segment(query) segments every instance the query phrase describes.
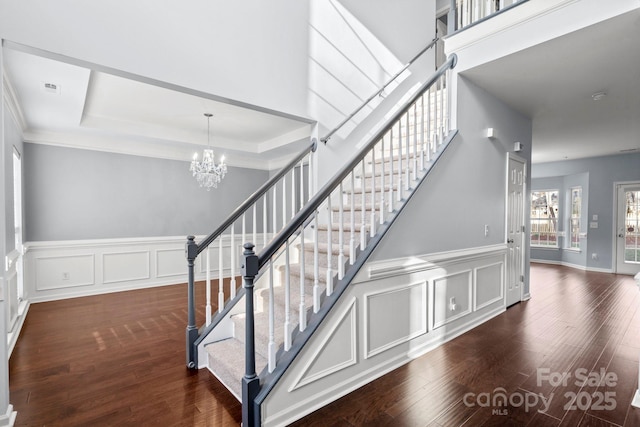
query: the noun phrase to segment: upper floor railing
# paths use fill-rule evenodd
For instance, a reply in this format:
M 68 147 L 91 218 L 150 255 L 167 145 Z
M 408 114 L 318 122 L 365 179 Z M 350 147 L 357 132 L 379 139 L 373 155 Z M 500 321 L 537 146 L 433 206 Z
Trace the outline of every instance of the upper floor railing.
M 447 18 L 448 22 L 448 30 L 449 34 L 479 23 L 497 14 L 505 11 L 529 0 L 450 0 L 450 7 L 449 14 Z

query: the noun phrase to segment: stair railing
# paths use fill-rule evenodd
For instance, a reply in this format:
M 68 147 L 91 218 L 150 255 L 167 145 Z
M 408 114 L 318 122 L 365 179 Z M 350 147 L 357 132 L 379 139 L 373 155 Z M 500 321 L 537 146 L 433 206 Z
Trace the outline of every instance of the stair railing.
M 499 13 L 500 13 L 529 0 L 450 0 L 450 8 L 448 16 L 448 26 L 449 34 L 454 32 L 477 24 L 486 20 Z
M 285 314 L 280 313 L 279 319 L 290 319 L 289 311 L 299 303 L 300 323 L 296 333 L 305 333 L 308 317 L 324 308 L 321 299 L 330 298 L 335 301 L 334 288 L 343 279 L 362 251 L 371 251 L 376 241 L 376 233 L 379 227 L 384 230 L 388 225 L 384 222 L 395 215 L 395 209 L 408 197 L 429 163 L 435 160 L 442 145 L 448 140 L 450 131 L 450 111 L 451 69 L 456 65 L 456 56 L 452 55 L 400 110 L 383 127 L 323 188 L 318 191 L 273 240 L 256 255 L 252 243 L 245 243 L 243 271 L 246 309 L 245 375 L 242 381 L 243 426 L 260 425 L 260 402 L 255 398 L 269 392 L 261 389 L 274 385 L 262 383 L 256 372 L 256 357 L 254 347 L 254 280 L 259 273 L 268 281 L 269 349 L 266 369 L 270 374 L 277 368 L 279 362 L 289 357 L 287 343 L 282 346 L 279 359 L 275 350 L 271 352 L 272 342 L 291 342 L 291 337 L 275 337 L 275 315 L 272 301 L 274 292 L 274 261 L 276 257 L 286 257 L 280 285 L 285 287 Z M 300 248 L 296 260 L 299 264 L 300 301 L 288 302 L 291 293 L 289 276 L 293 273 L 289 260 L 294 247 Z M 320 269 L 318 229 L 321 222 L 326 222 L 326 279 L 321 278 Z M 309 270 L 305 271 L 305 237 L 311 242 Z M 307 280 L 313 291 L 313 304 L 306 304 L 305 294 Z M 279 332 L 289 333 L 285 325 Z M 320 287 L 319 282 L 324 282 L 324 290 Z M 361 184 L 358 193 L 356 182 Z
M 232 301 L 240 297 L 236 280 L 238 260 L 236 258 L 242 243 L 250 239 L 264 248 L 268 243 L 306 203 L 312 194 L 313 163 L 312 158 L 318 145 L 314 138 L 310 144 L 276 174 L 267 181 L 229 215 L 219 227 L 197 244 L 194 236 L 188 236 L 185 251 L 188 269 L 188 324 L 186 330 L 186 363 L 189 368 L 198 368 L 196 342 L 201 334 L 196 324 L 195 279 L 195 262 L 198 255 L 205 251 L 205 259 L 202 266 L 205 272 L 206 301 L 204 309 L 206 318 L 204 328 L 212 324 L 212 297 L 217 297 L 218 313 L 221 313 L 231 305 Z M 212 295 L 211 261 L 212 249 L 217 251 L 217 284 L 217 296 Z
M 218 250 L 218 291 L 217 295 L 219 319 L 241 298 L 242 289 L 238 290 L 236 282 L 236 229 L 235 224 L 241 222 L 241 236 L 238 242 L 245 242 L 247 234 L 246 217 L 250 214 L 252 241 L 256 246 L 260 243 L 256 231 L 262 225 L 262 247 L 267 245 L 269 234 L 273 236 L 301 209 L 312 194 L 311 185 L 313 174 L 311 156 L 317 149 L 315 139 L 310 146 L 304 150 L 277 174 L 272 177 L 231 214 L 219 228 L 197 244 L 194 236 L 188 236 L 185 250 L 188 268 L 188 324 L 186 329 L 187 367 L 197 368 L 198 364 L 196 347 L 200 340 L 215 324 L 212 314 L 211 298 L 210 253 L 212 246 Z M 195 318 L 195 259 L 206 249 L 205 261 L 206 285 L 205 325 L 198 330 Z M 435 38 L 419 52 L 399 71 L 393 76 L 375 93 L 368 98 L 364 103 L 321 139 L 324 143 L 375 98 L 379 95 L 420 57 L 435 45 L 439 38 Z M 295 182 L 295 167 L 300 168 L 300 197 L 296 198 Z M 308 164 L 308 175 L 309 191 L 305 192 L 303 168 L 304 164 Z M 286 199 L 287 185 L 291 185 L 292 202 Z M 277 200 L 277 188 L 282 185 L 281 198 L 282 208 Z M 224 273 L 223 265 L 228 258 L 229 274 Z M 279 208 L 282 212 L 282 227 L 277 219 Z M 228 295 L 224 292 L 226 275 L 228 279 Z M 272 189 L 272 202 L 266 194 Z M 291 175 L 290 184 L 286 182 L 288 173 Z M 286 216 L 291 207 L 291 217 Z M 267 217 L 271 211 L 271 222 Z M 225 235 L 231 243 L 225 242 Z M 271 225 L 271 233 L 266 232 Z M 258 220 L 262 215 L 262 221 Z

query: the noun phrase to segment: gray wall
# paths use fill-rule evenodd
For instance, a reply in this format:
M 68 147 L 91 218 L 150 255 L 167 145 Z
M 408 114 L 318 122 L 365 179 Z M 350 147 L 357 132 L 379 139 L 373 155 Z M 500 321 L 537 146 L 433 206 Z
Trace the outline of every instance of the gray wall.
M 459 78 L 458 83 L 458 120 L 459 134 L 425 183 L 421 186 L 372 256 L 372 260 L 381 260 L 491 245 L 505 242 L 505 207 L 507 152 L 513 149 L 513 143 L 518 140 L 524 144 L 524 151 L 517 153 L 529 163 L 531 155 L 531 121 L 464 78 Z M 492 141 L 482 135 L 488 126 L 496 130 L 496 138 Z M 489 226 L 489 236 L 484 236 L 484 224 Z M 525 206 L 526 219 L 529 215 L 526 199 Z
M 598 229 L 581 230 L 588 232 L 587 241 L 587 249 L 584 255 L 584 261 L 587 268 L 608 270 L 613 268 L 612 261 L 614 214 L 614 182 L 640 181 L 640 153 L 629 153 L 619 155 L 593 158 L 570 160 L 537 164 L 532 167 L 532 176 L 537 183 L 542 178 L 567 177 L 588 173 L 588 200 L 586 211 L 587 219 L 591 218 L 594 214 L 598 215 Z M 597 259 L 592 259 L 593 253 L 597 254 Z
M 268 178 L 268 171 L 229 167 L 227 176 L 217 188 L 208 192 L 199 186 L 189 171 L 189 161 L 168 160 L 26 143 L 24 147 L 25 201 L 26 241 L 49 241 L 106 238 L 173 236 L 210 233 L 243 201 Z

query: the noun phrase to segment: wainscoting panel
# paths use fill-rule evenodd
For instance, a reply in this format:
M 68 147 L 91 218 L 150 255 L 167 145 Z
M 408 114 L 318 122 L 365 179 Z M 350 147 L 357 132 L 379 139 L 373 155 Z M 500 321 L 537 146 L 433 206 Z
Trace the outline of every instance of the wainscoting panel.
M 506 244 L 487 247 L 365 264 L 354 282 L 352 282 L 268 396 L 262 407 L 262 420 L 264 425 L 285 425 L 325 405 L 492 318 L 505 310 L 504 291 Z M 349 331 L 347 324 L 354 321 L 349 317 L 358 307 L 354 331 Z M 351 339 L 356 336 L 356 362 L 352 362 Z M 326 356 L 329 350 L 337 352 L 331 357 Z M 336 334 L 341 337 L 332 343 Z
M 477 268 L 474 271 L 475 276 L 474 285 L 474 310 L 478 310 L 488 306 L 504 299 L 504 269 L 505 267 L 503 261 L 493 264 Z
M 357 362 L 357 302 L 354 298 L 351 304 L 344 313 L 339 320 L 332 331 L 328 334 L 319 347 L 319 351 L 311 358 L 305 370 L 292 389 L 293 390 L 332 374 L 353 365 Z
M 155 266 L 155 276 L 159 278 L 182 276 L 185 270 L 185 252 L 183 248 L 178 249 L 159 249 L 156 251 Z
M 86 240 L 80 241 L 34 242 L 25 244 L 25 297 L 31 302 L 45 301 L 150 287 L 184 283 L 187 282 L 187 264 L 185 256 L 186 237 L 176 237 Z M 205 252 L 196 259 L 195 271 L 197 280 L 204 280 L 206 276 Z M 210 254 L 210 270 L 212 278 L 218 278 L 218 247 L 216 243 Z M 223 276 L 230 277 L 230 254 L 224 255 Z M 237 235 L 235 241 L 237 248 L 236 265 L 235 274 L 239 274 L 239 260 L 242 249 Z M 223 248 L 230 249 L 230 237 L 225 235 L 223 239 Z M 205 236 L 198 236 L 195 241 L 201 241 Z
M 427 281 L 415 284 L 364 295 L 364 321 L 365 357 L 369 358 L 392 347 L 410 340 L 427 332 Z
M 436 329 L 464 316 L 471 312 L 472 290 L 472 270 L 464 271 L 436 278 L 433 282 L 433 328 Z
M 35 258 L 35 290 L 40 291 L 71 288 L 85 286 L 90 286 L 95 284 L 95 258 L 94 254 L 88 254 L 83 254 L 60 256 L 46 256 Z
M 102 283 L 106 284 L 122 282 L 130 282 L 147 279 L 151 279 L 150 270 L 150 251 L 137 251 L 135 252 L 105 253 L 102 256 L 103 274 Z

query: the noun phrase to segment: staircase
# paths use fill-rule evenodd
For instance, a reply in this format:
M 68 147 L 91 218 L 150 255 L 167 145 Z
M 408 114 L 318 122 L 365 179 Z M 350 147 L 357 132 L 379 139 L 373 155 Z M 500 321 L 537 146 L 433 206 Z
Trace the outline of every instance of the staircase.
M 336 284 L 348 271 L 362 264 L 366 256 L 363 252 L 371 238 L 375 236 L 375 229 L 385 222 L 387 217 L 396 214 L 434 162 L 423 157 L 437 158 L 447 145 L 434 141 L 432 145 L 438 152 L 414 151 L 410 145 L 408 154 L 400 160 L 400 151 L 396 149 L 382 152 L 365 162 L 366 173 L 354 171 L 332 196 L 330 203 L 324 206 L 324 216 L 317 212 L 308 227 L 285 245 L 284 251 L 277 254 L 256 284 L 254 320 L 256 370 L 263 377 L 273 372 L 277 364 L 278 355 L 290 349 L 297 331 L 301 332 L 317 312 L 325 298 L 331 295 Z M 233 336 L 205 345 L 209 369 L 240 401 L 242 396 L 241 383 L 245 366 L 244 350 L 245 344 L 246 313 L 230 314 L 234 332 Z M 396 147 L 403 140 L 414 140 L 404 132 L 392 141 Z M 390 181 L 382 186 L 382 180 Z
M 187 327 L 188 361 L 192 366 L 207 367 L 243 404 L 243 424 L 261 425 L 260 405 L 335 304 L 417 188 L 434 166 L 457 132 L 449 130 L 449 70 L 456 64 L 453 56 L 439 69 L 363 149 L 341 169 L 331 181 L 310 198 L 305 198 L 303 164 L 299 164 L 299 182 L 296 187 L 297 172 L 293 171 L 288 185 L 286 179 L 287 171 L 280 172 L 285 180 L 282 185 L 272 183 L 263 193 L 272 192 L 271 205 L 257 199 L 223 226 L 230 227 L 232 249 L 244 242 L 244 259 L 240 256 L 230 261 L 242 264 L 243 289 L 232 283 L 229 300 L 224 301 L 223 277 L 219 278 L 218 292 L 220 304 L 219 310 L 200 331 Z M 194 258 L 216 239 L 209 238 L 197 246 L 192 238 L 186 246 L 191 273 Z M 256 209 L 262 202 L 263 232 L 273 223 L 271 234 L 258 237 L 256 224 L 261 222 Z M 246 231 L 245 214 L 253 211 L 251 232 Z M 296 201 L 286 201 L 289 186 L 293 195 L 300 194 Z M 240 240 L 235 240 L 238 220 L 242 223 Z M 287 219 L 288 207 L 293 207 L 291 219 Z M 254 244 L 263 243 L 257 255 Z M 219 255 L 224 246 L 219 239 Z M 219 267 L 225 262 L 220 254 Z M 282 201 L 276 201 L 278 194 L 282 194 Z M 294 161 L 302 162 L 304 154 Z

